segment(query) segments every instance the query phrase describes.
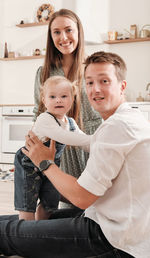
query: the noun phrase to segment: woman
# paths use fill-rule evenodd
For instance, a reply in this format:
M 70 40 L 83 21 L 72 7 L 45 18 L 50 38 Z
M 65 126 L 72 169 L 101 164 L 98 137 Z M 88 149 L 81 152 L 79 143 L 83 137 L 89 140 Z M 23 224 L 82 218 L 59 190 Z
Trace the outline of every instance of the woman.
M 79 18 L 75 13 L 67 9 L 61 9 L 51 15 L 48 30 L 47 41 L 46 54 L 44 63 L 43 67 L 39 67 L 36 75 L 34 92 L 35 102 L 35 106 L 34 111 L 35 115 L 35 119 L 40 112 L 42 112 L 42 107 L 39 107 L 40 97 L 40 88 L 47 78 L 51 76 L 58 75 L 62 75 L 66 77 L 72 81 L 77 80 L 78 85 L 80 94 L 80 113 L 76 108 L 76 101 L 78 101 L 78 98 L 76 98 L 73 104 L 72 108 L 67 115 L 73 117 L 87 134 L 93 134 L 101 122 L 99 115 L 92 109 L 88 101 L 83 84 L 83 80 L 82 73 L 83 75 L 84 49 L 84 37 L 83 28 Z M 65 172 L 69 174 L 71 170 L 72 175 L 78 178 L 84 169 L 88 158 L 88 154 L 78 148 L 70 147 L 66 147 L 62 156 L 61 163 L 61 167 Z

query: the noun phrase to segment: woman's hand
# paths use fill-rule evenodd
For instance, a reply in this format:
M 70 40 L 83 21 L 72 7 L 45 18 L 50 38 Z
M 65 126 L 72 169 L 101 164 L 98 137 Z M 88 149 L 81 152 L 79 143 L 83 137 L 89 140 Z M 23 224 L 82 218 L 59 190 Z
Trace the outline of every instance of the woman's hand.
M 29 131 L 28 137 L 27 135 L 26 138 L 26 144 L 25 142 L 26 149 L 24 148 L 22 148 L 22 152 L 31 159 L 33 163 L 37 166 L 39 166 L 40 162 L 43 160 L 54 160 L 56 150 L 55 147 L 55 141 L 51 140 L 51 143 L 49 148 L 43 145 L 43 144 L 38 138 L 32 131 Z

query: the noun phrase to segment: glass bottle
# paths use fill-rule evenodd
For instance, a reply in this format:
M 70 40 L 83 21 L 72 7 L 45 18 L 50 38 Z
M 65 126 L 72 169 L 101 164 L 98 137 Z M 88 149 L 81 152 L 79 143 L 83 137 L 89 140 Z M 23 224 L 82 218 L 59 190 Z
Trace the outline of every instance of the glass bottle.
M 4 53 L 4 58 L 8 58 L 8 53 L 7 42 L 5 42 Z

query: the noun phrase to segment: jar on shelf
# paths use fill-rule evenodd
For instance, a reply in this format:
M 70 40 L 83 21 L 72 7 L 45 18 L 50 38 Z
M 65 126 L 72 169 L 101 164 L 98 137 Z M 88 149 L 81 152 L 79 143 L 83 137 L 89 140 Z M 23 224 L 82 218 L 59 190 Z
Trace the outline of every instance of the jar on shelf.
M 144 99 L 141 94 L 141 92 L 139 92 L 139 95 L 136 99 L 137 102 L 143 102 L 144 100 Z

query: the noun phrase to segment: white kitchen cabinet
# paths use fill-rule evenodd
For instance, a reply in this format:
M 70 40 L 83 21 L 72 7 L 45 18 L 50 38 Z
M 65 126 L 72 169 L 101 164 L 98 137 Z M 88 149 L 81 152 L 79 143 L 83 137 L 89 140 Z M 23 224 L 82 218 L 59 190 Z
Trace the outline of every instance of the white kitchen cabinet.
M 1 153 L 1 149 L 2 143 L 1 145 L 2 137 L 2 107 L 0 105 L 0 155 Z
M 0 169 L 2 169 L 2 164 L 1 166 L 2 160 L 2 108 L 0 105 Z

